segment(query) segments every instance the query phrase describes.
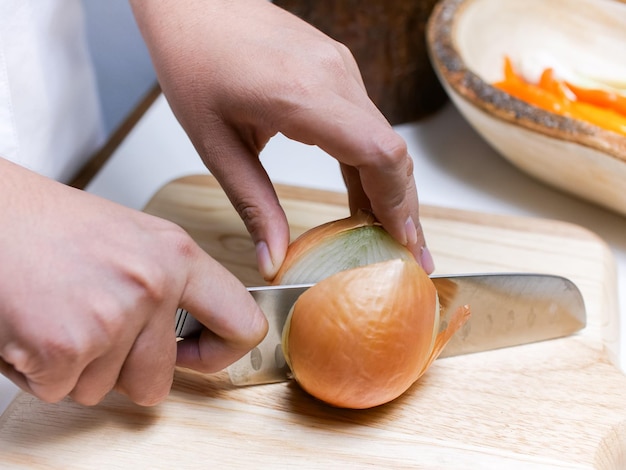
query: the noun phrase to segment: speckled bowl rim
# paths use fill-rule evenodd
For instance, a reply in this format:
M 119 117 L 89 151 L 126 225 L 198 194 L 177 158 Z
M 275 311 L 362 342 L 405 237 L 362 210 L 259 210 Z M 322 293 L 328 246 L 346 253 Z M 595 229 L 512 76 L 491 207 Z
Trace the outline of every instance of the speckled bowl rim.
M 600 151 L 621 161 L 626 162 L 626 137 L 585 122 L 554 114 L 520 100 L 492 86 L 467 68 L 454 42 L 453 36 L 456 20 L 468 5 L 477 0 L 441 0 L 435 7 L 429 19 L 426 32 L 429 55 L 434 68 L 442 82 L 476 107 L 496 118 L 547 136 L 579 144 Z M 625 3 L 621 0 L 613 0 Z

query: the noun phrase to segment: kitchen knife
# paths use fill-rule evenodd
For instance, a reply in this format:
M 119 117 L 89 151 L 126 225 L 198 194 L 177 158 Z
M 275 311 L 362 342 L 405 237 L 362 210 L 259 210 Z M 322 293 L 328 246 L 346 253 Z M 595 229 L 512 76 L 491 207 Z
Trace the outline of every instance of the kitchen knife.
M 542 274 L 516 273 L 497 274 L 474 274 L 431 277 L 437 289 L 440 301 L 442 328 L 448 318 L 459 306 L 470 305 L 471 318 L 452 338 L 441 353 L 440 358 L 519 345 L 566 336 L 575 333 L 586 325 L 586 316 L 583 298 L 577 286 L 571 281 L 561 276 Z M 249 385 L 283 381 L 289 379 L 289 370 L 282 352 L 281 341 L 283 327 L 290 309 L 297 299 L 310 285 L 289 285 L 281 286 L 252 287 L 248 289 L 269 321 L 269 330 L 263 341 L 242 358 L 228 368 L 230 379 L 234 385 Z M 176 316 L 176 334 L 180 339 L 200 333 L 202 325 L 183 309 L 178 309 Z

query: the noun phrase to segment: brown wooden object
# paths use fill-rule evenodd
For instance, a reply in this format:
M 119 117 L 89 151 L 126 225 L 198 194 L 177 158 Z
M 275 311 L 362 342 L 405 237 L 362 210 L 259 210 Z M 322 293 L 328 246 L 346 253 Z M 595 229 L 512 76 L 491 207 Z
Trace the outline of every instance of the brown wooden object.
M 419 119 L 436 111 L 446 102 L 446 96 L 431 66 L 427 52 L 425 32 L 427 20 L 437 0 L 383 0 L 278 0 L 273 3 L 293 13 L 350 48 L 360 68 L 370 98 L 393 125 Z

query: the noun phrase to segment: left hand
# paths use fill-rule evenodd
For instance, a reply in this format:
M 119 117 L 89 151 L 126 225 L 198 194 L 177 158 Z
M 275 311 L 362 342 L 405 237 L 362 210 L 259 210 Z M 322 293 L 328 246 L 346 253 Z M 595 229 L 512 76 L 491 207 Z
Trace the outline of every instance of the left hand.
M 271 279 L 283 261 L 289 240 L 287 221 L 270 181 L 257 156 L 270 138 L 278 132 L 301 142 L 318 146 L 340 161 L 352 212 L 362 208 L 371 210 L 391 235 L 411 250 L 427 271 L 434 270 L 419 220 L 419 207 L 413 172 L 413 163 L 404 141 L 392 128 L 368 97 L 357 64 L 347 48 L 296 17 L 265 0 L 238 0 L 230 3 L 220 0 L 131 0 L 138 23 L 149 47 L 162 89 L 178 119 L 208 168 L 219 181 L 243 220 L 256 244 L 259 267 L 265 278 Z

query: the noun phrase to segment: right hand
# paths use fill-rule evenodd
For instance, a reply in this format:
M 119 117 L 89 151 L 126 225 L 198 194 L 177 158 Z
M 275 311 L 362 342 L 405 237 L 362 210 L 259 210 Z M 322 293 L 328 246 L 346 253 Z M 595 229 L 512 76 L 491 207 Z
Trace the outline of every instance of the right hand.
M 0 245 L 0 370 L 20 387 L 45 401 L 55 402 L 69 395 L 77 402 L 88 405 L 96 404 L 113 388 L 140 405 L 152 405 L 164 399 L 170 389 L 176 364 L 206 372 L 219 371 L 236 360 L 261 341 L 267 330 L 267 320 L 243 285 L 228 271 L 204 252 L 181 228 L 169 222 L 113 203 L 44 178 L 0 158 L 0 217 L 3 222 Z M 174 316 L 177 306 L 189 310 L 207 328 L 198 339 L 175 343 Z

